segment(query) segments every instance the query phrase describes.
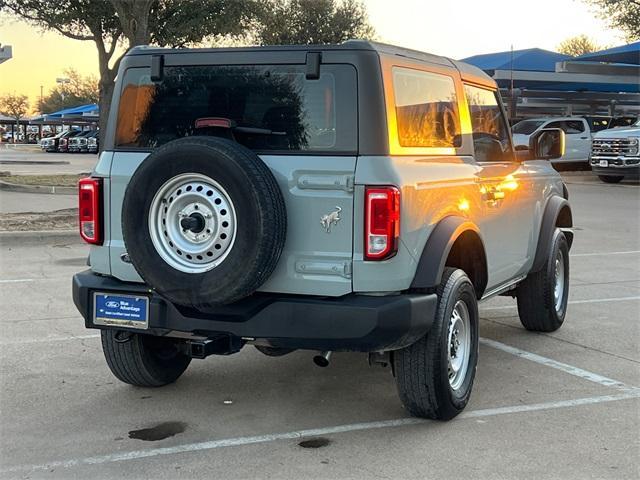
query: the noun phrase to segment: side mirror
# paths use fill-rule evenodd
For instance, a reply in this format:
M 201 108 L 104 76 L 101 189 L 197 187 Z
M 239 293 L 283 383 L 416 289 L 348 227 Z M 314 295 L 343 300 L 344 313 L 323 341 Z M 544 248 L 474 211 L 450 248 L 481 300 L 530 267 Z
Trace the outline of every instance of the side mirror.
M 537 159 L 550 160 L 559 158 L 563 156 L 565 151 L 565 134 L 563 130 L 556 128 L 545 128 L 536 132 L 530 137 L 529 146 L 529 150 L 532 159 Z

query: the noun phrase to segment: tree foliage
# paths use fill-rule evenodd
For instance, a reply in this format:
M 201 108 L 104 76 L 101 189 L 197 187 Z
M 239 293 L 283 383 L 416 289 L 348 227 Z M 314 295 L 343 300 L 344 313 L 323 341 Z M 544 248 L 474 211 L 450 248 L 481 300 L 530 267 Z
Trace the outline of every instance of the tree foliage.
M 8 94 L 0 97 L 0 113 L 13 119 L 18 123 L 20 119 L 24 118 L 29 110 L 29 103 L 27 95 L 15 94 Z
M 590 38 L 583 34 L 573 37 L 567 38 L 558 45 L 557 50 L 560 53 L 573 56 L 577 56 L 602 50 L 604 47 L 600 46 L 590 39 Z
M 192 45 L 207 39 L 249 35 L 263 44 L 288 44 L 337 43 L 350 38 L 370 38 L 373 34 L 365 9 L 358 0 L 56 0 L 0 0 L 0 12 L 9 12 L 44 30 L 55 31 L 72 39 L 95 42 L 98 54 L 99 75 L 100 128 L 105 129 L 118 67 L 122 57 L 120 45 L 126 49 L 145 44 L 176 47 Z
M 19 121 L 24 118 L 29 110 L 29 103 L 27 95 L 15 94 L 8 94 L 0 97 L 0 114 L 7 116 L 15 120 L 18 133 L 20 130 Z M 15 135 L 12 139 L 15 144 L 16 140 Z
M 83 104 L 98 103 L 99 99 L 99 92 L 98 79 L 94 76 L 83 76 L 73 69 L 66 69 L 64 75 L 70 82 L 59 84 L 38 102 L 38 110 L 42 113 L 51 113 L 62 109 L 69 108 Z
M 100 114 L 100 127 L 105 128 L 113 91 L 115 78 L 122 55 L 117 53 L 119 45 L 128 49 L 138 45 L 154 43 L 161 46 L 182 46 L 199 41 L 208 36 L 239 33 L 248 25 L 248 21 L 257 11 L 258 0 L 59 0 L 53 1 L 31 0 L 0 0 L 0 10 L 15 15 L 44 30 L 55 31 L 72 39 L 95 42 L 97 48 L 100 74 L 99 86 Z
M 354 0 L 263 0 L 264 11 L 260 19 L 261 24 L 258 29 L 258 37 L 261 44 L 265 45 L 288 44 L 318 44 L 339 43 L 351 38 L 371 39 L 375 33 L 373 28 L 369 23 L 366 10 L 360 1 Z
M 589 3 L 599 9 L 599 16 L 605 20 L 611 27 L 616 28 L 624 32 L 627 41 L 631 42 L 640 40 L 640 0 L 589 0 Z

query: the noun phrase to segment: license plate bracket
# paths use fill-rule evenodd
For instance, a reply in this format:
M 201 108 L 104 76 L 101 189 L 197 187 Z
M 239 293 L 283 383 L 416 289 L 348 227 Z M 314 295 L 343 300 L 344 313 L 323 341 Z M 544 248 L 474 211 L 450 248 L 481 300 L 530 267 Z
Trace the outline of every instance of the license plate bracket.
M 93 297 L 93 321 L 95 325 L 114 326 L 127 328 L 144 329 L 148 329 L 149 309 L 149 298 L 142 295 L 136 295 L 116 294 L 101 292 L 94 292 Z

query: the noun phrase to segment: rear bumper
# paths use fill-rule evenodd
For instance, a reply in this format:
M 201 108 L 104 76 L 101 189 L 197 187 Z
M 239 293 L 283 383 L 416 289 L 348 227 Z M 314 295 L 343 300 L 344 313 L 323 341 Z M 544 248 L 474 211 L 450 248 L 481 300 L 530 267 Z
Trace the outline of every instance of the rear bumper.
M 209 314 L 177 306 L 151 291 L 144 285 L 121 282 L 111 277 L 99 276 L 86 270 L 73 276 L 73 301 L 84 318 L 86 328 L 111 329 L 122 329 L 116 326 L 94 325 L 93 320 L 93 291 L 149 296 L 149 329 L 131 331 L 158 336 L 191 336 L 213 338 L 225 335 L 244 341 L 250 341 L 275 347 L 300 349 L 368 352 L 398 349 L 410 345 L 428 332 L 436 312 L 437 298 L 436 294 L 409 294 L 381 297 L 350 294 L 339 298 L 264 294 L 257 294 L 234 304 L 221 307 Z

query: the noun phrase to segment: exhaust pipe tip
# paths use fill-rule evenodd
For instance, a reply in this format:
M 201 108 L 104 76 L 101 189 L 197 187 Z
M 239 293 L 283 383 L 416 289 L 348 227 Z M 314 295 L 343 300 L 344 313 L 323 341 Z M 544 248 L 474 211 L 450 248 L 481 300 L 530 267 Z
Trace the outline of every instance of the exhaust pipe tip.
M 331 351 L 323 351 L 325 352 L 321 352 L 313 357 L 313 362 L 319 367 L 323 367 L 323 368 L 328 366 L 330 362 Z

